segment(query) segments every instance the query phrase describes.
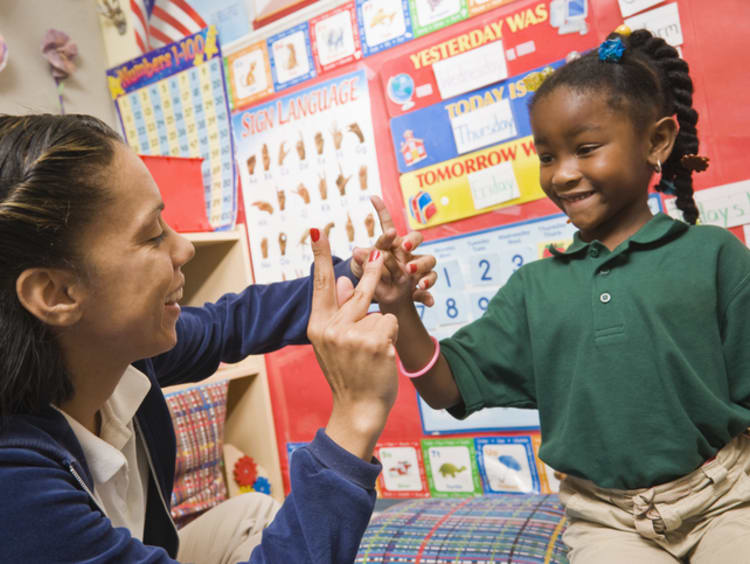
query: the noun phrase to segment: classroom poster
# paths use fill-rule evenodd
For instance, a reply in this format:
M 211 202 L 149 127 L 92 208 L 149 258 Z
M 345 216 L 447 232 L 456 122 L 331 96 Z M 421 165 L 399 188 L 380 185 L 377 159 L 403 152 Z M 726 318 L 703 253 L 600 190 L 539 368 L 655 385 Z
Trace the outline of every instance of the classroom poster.
M 365 72 L 361 70 L 329 80 L 261 105 L 237 112 L 232 116 L 247 220 L 250 230 L 250 243 L 256 284 L 300 277 L 308 274 L 313 258 L 308 237 L 310 227 L 317 227 L 327 232 L 333 253 L 341 257 L 349 257 L 354 246 L 370 246 L 379 233 L 380 226 L 369 199 L 370 194 L 381 194 L 371 118 L 369 93 Z
M 222 66 L 222 60 L 216 28 L 210 27 L 179 41 L 150 52 L 107 71 L 108 84 L 126 142 L 138 153 L 146 155 L 193 157 L 203 157 L 202 169 L 207 214 L 212 227 L 216 229 L 232 229 L 236 216 L 236 182 L 229 108 Z

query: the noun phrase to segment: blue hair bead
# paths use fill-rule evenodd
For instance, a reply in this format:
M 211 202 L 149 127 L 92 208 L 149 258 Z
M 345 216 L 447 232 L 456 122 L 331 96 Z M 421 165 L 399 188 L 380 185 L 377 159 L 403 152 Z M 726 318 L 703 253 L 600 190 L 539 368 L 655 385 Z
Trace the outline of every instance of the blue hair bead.
M 602 61 L 606 62 L 619 63 L 625 50 L 625 46 L 620 37 L 615 37 L 617 38 L 605 40 L 600 46 L 598 50 L 599 58 Z
M 660 186 L 662 187 L 662 192 L 669 195 L 676 195 L 676 186 L 672 181 L 662 178 L 660 182 Z

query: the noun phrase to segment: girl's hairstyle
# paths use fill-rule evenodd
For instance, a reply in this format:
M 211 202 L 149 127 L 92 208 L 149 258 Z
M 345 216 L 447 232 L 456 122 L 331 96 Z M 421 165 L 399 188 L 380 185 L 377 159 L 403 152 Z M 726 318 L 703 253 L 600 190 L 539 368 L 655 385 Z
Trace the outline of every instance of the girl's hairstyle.
M 675 193 L 677 207 L 683 212 L 683 216 L 688 223 L 695 224 L 698 218 L 698 210 L 693 198 L 692 169 L 681 164 L 684 155 L 697 155 L 698 143 L 696 124 L 699 116 L 692 106 L 693 83 L 690 77 L 688 64 L 680 57 L 676 49 L 646 30 L 636 30 L 628 35 L 610 34 L 609 39 L 621 39 L 625 51 L 615 59 L 601 60 L 598 51 L 594 50 L 568 63 L 550 75 L 537 90 L 530 104 L 531 109 L 536 103 L 559 86 L 563 86 L 582 91 L 606 91 L 609 95 L 608 102 L 613 108 L 627 112 L 636 127 L 643 128 L 654 118 L 676 115 L 679 126 L 679 130 L 672 153 L 662 166 L 661 178 L 655 189 L 661 192 Z
M 80 273 L 81 256 L 78 251 L 78 239 L 83 229 L 110 199 L 106 190 L 104 169 L 113 161 L 115 143 L 121 141 L 119 135 L 103 122 L 93 117 L 82 115 L 38 115 L 18 116 L 0 115 L 0 416 L 38 412 L 50 403 L 57 404 L 71 397 L 74 388 L 64 366 L 59 345 L 51 329 L 22 306 L 16 293 L 16 281 L 24 270 L 36 267 L 64 268 Z

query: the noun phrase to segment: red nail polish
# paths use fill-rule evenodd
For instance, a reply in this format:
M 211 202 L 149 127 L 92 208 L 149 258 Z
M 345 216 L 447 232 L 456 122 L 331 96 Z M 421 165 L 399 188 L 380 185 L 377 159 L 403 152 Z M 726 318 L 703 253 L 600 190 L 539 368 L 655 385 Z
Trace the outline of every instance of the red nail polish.
M 403 246 L 406 251 L 410 251 L 411 250 L 413 246 L 411 242 L 412 241 L 406 240 L 403 245 Z
M 411 274 L 416 273 L 417 269 L 417 265 L 412 263 L 413 264 L 409 264 L 409 270 Z
M 424 280 L 423 282 L 422 280 L 422 289 L 426 290 L 429 287 L 430 283 L 428 280 Z
M 375 261 L 379 258 L 381 253 L 380 252 L 379 250 L 373 250 L 370 255 L 369 260 L 370 262 L 374 262 Z
M 313 242 L 317 242 L 320 236 L 320 232 L 319 229 L 315 228 L 311 228 L 310 231 L 310 235 Z

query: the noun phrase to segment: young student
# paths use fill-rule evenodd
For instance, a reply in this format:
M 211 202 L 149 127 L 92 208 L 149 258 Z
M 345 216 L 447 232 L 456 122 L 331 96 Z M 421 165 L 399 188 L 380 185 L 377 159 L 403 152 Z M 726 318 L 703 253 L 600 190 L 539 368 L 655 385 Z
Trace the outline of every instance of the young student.
M 154 181 L 138 156 L 105 124 L 89 116 L 0 116 L 0 497 L 0 562 L 173 562 L 176 557 L 192 562 L 352 562 L 374 505 L 374 481 L 381 467 L 371 454 L 397 393 L 394 344 L 398 327 L 392 315 L 365 315 L 377 286 L 383 294 L 383 257 L 374 250 L 355 291 L 347 261 L 333 265 L 325 235 L 310 229 L 315 262 L 314 277 L 267 285 L 254 285 L 199 308 L 179 306 L 185 281 L 182 267 L 195 254 L 191 244 L 167 226 L 160 215 L 164 205 Z M 161 386 L 204 379 L 225 362 L 307 341 L 308 334 L 334 396 L 330 420 L 309 445 L 295 452 L 291 467 L 292 492 L 281 507 L 269 497 L 250 493 L 230 500 L 200 517 L 178 534 L 169 513 L 175 461 L 175 436 Z M 420 257 L 411 262 L 412 286 L 435 263 Z M 410 240 L 416 246 L 422 238 L 414 233 Z
M 698 214 L 693 198 L 691 172 L 705 168 L 706 159 L 697 155 L 696 112 L 692 107 L 692 85 L 687 65 L 670 45 L 646 31 L 621 30 L 593 51 L 563 66 L 543 83 L 530 104 L 531 123 L 540 162 L 540 183 L 547 196 L 567 214 L 578 230 L 569 249 L 521 267 L 494 296 L 484 316 L 438 343 L 425 331 L 408 296 L 380 310 L 396 314 L 399 320 L 398 352 L 403 371 L 412 379 L 421 396 L 434 408 L 446 408 L 459 419 L 487 406 L 504 406 L 539 409 L 543 441 L 538 455 L 550 466 L 568 475 L 561 485 L 560 498 L 566 507 L 568 520 L 565 537 L 573 564 L 691 563 L 698 564 L 747 562 L 750 544 L 750 440 L 744 433 L 750 423 L 750 252 L 732 233 L 714 226 L 695 226 Z M 647 192 L 654 173 L 661 175 L 656 190 L 675 193 L 687 224 L 648 209 Z

